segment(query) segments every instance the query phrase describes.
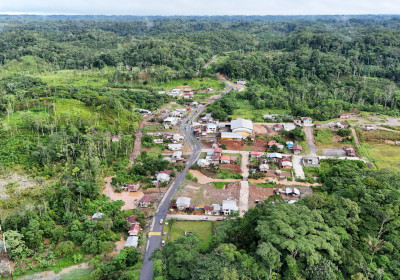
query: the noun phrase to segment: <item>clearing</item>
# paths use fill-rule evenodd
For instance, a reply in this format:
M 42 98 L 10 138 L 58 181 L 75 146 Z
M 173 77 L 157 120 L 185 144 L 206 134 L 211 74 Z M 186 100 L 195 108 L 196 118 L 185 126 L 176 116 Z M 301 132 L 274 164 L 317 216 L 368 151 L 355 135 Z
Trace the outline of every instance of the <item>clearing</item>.
M 201 242 L 198 244 L 199 248 L 207 249 L 209 245 L 211 238 L 214 233 L 216 224 L 215 222 L 205 221 L 198 222 L 188 221 L 176 221 L 171 223 L 171 227 L 169 233 L 169 241 L 174 241 L 180 237 L 185 236 L 185 232 L 196 233 L 198 237 Z

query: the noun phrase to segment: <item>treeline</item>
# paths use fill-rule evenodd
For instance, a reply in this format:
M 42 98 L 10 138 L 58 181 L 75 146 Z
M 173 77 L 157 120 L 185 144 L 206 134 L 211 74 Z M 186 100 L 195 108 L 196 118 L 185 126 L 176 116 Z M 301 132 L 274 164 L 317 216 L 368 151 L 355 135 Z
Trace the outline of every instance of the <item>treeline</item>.
M 198 240 L 196 236 L 190 235 L 169 243 L 154 255 L 155 279 L 320 279 L 398 279 L 400 275 L 399 265 L 400 261 L 399 221 L 400 176 L 392 170 L 382 170 L 378 171 L 368 170 L 363 162 L 332 160 L 324 161 L 324 166 L 320 173 L 320 179 L 323 184 L 317 193 L 305 198 L 294 204 L 288 204 L 278 195 L 271 196 L 268 200 L 249 210 L 243 218 L 232 219 L 219 226 L 208 250 L 201 251 L 197 248 Z

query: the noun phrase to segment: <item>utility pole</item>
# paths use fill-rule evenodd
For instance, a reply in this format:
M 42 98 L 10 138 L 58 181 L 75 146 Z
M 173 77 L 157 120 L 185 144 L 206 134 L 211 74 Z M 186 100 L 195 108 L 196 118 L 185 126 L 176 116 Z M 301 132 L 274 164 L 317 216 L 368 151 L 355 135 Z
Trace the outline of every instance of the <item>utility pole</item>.
M 5 241 L 5 238 L 3 234 L 1 226 L 0 227 L 0 277 L 3 279 L 11 279 L 13 280 L 12 270 L 11 269 L 11 265 L 8 257 L 7 252 Z

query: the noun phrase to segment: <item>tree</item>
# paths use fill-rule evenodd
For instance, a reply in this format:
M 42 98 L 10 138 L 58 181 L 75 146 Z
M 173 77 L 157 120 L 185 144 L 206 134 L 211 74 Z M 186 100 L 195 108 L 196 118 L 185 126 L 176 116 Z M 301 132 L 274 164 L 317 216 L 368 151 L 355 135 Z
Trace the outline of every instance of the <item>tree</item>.
M 63 257 L 68 256 L 74 251 L 75 245 L 72 241 L 62 241 L 64 242 L 60 242 L 57 247 L 57 254 L 59 257 Z

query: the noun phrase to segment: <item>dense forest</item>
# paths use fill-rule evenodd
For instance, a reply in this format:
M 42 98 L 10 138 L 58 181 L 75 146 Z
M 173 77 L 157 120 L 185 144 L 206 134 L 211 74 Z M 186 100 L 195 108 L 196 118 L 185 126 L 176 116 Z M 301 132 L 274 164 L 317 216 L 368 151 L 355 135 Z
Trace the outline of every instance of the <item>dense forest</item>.
M 390 16 L 322 17 L 160 17 L 0 16 L 0 167 L 2 174 L 17 173 L 27 175 L 34 188 L 22 188 L 15 182 L 4 185 L 0 198 L 0 218 L 15 266 L 15 276 L 54 266 L 67 266 L 90 259 L 95 269 L 89 279 L 135 279 L 128 268 L 138 265 L 140 257 L 136 250 L 124 250 L 113 258 L 105 258 L 128 227 L 125 217 L 133 214 L 132 210 L 120 210 L 121 202 L 112 202 L 102 193 L 103 177 L 116 173 L 115 184 L 127 178 L 138 181 L 169 165 L 158 158 L 142 156 L 139 164 L 129 166 L 128 157 L 142 116 L 136 112 L 139 108 L 156 110 L 172 100 L 169 96 L 155 94 L 160 90 L 171 89 L 174 81 L 214 79 L 216 71 L 233 80 L 245 78 L 248 82 L 244 92 L 232 92 L 208 107 L 216 119 L 225 120 L 244 99 L 256 109 L 283 109 L 295 116 L 309 116 L 321 121 L 336 117 L 342 111 L 367 111 L 399 116 L 400 102 L 400 18 Z M 220 226 L 209 250 L 203 251 L 196 250 L 196 237 L 183 238 L 169 244 L 155 255 L 155 278 L 162 279 L 400 279 L 399 209 L 399 175 L 389 170 L 369 170 L 360 163 L 328 162 L 320 177 L 323 186 L 313 196 L 293 205 L 269 201 L 250 210 L 243 219 L 230 220 Z M 106 216 L 100 221 L 92 221 L 89 217 L 100 209 Z M 202 67 L 215 54 L 217 58 L 206 70 Z M 110 142 L 111 135 L 121 135 L 121 142 Z

